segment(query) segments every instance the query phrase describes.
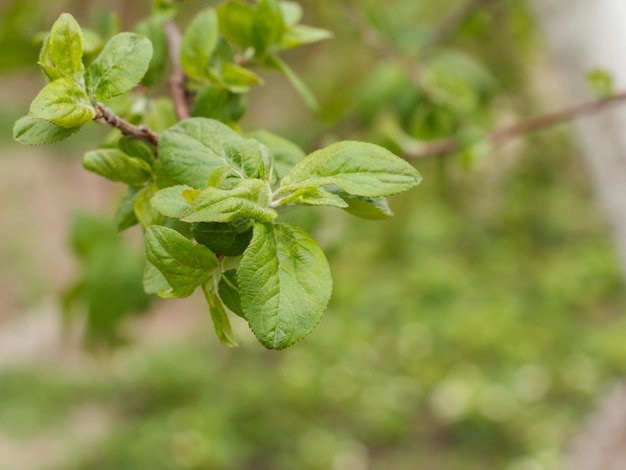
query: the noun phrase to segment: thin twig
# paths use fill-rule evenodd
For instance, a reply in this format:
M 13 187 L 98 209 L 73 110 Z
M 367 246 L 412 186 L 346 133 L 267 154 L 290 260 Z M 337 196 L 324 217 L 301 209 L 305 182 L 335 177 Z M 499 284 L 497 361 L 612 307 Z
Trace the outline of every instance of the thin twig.
M 167 36 L 172 70 L 168 83 L 169 83 L 170 91 L 178 119 L 181 120 L 189 118 L 191 114 L 189 105 L 187 99 L 186 88 L 185 86 L 187 78 L 181 64 L 180 57 L 180 53 L 182 38 L 180 31 L 174 21 L 170 20 L 165 23 L 165 31 Z
M 429 40 L 422 48 L 419 55 L 423 59 L 430 57 L 438 48 L 449 42 L 463 25 L 467 19 L 484 6 L 494 0 L 466 0 L 452 10 L 439 24 L 437 28 L 433 33 Z
M 515 124 L 491 131 L 487 134 L 486 139 L 494 146 L 501 145 L 513 139 L 538 131 L 544 130 L 576 119 L 594 114 L 612 105 L 626 101 L 626 91 L 607 97 L 591 101 L 572 107 L 532 118 Z M 459 150 L 462 146 L 462 141 L 455 138 L 447 138 L 426 143 L 423 147 L 415 151 L 405 153 L 404 158 L 410 161 L 416 161 L 439 156 Z
M 159 140 L 159 135 L 151 130 L 146 125 L 137 126 L 132 124 L 116 115 L 113 111 L 100 102 L 95 106 L 96 114 L 94 121 L 105 124 L 113 128 L 119 129 L 124 136 L 144 141 L 152 145 L 156 146 Z

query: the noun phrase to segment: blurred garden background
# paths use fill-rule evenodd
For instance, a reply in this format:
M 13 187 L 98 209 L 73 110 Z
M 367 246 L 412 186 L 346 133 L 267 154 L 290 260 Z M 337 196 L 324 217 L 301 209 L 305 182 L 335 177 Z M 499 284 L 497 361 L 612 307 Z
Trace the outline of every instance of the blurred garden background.
M 590 176 L 566 126 L 548 130 L 492 150 L 478 141 L 453 154 L 415 163 L 425 180 L 416 190 L 390 200 L 396 217 L 384 222 L 364 221 L 331 209 L 303 209 L 285 216 L 309 228 L 329 256 L 335 288 L 328 312 L 313 335 L 282 352 L 264 351 L 238 317 L 234 326 L 242 344 L 239 349 L 226 349 L 215 339 L 206 305 L 201 298 L 162 302 L 144 297 L 141 290 L 142 254 L 135 228 L 119 236 L 113 226 L 114 209 L 124 189 L 83 170 L 80 157 L 106 134 L 95 126 L 80 136 L 49 147 L 23 147 L 13 142 L 10 131 L 44 81 L 37 67 L 37 38 L 65 10 L 104 36 L 117 22 L 128 30 L 150 10 L 149 1 L 1 0 L 0 5 L 0 431 L 0 470 L 367 470 L 483 470 L 548 470 L 566 468 L 575 442 L 601 400 L 626 374 L 626 294 L 609 228 L 595 199 Z M 485 130 L 562 106 L 559 85 L 528 3 L 521 0 L 500 0 L 473 12 L 435 48 L 428 48 L 434 32 L 459 1 L 398 0 L 341 2 L 329 0 L 303 0 L 306 23 L 332 30 L 334 39 L 284 55 L 321 101 L 320 115 L 313 117 L 283 76 L 265 73 L 266 85 L 254 91 L 242 127 L 247 131 L 263 128 L 290 138 L 308 150 L 337 139 L 354 138 L 376 142 L 403 154 L 425 140 L 454 136 L 468 142 Z M 380 33 L 397 56 L 420 64 L 423 89 L 401 64 L 367 42 L 368 27 Z M 201 7 L 218 2 L 185 0 L 180 19 L 182 25 Z M 107 283 L 95 282 L 105 272 Z

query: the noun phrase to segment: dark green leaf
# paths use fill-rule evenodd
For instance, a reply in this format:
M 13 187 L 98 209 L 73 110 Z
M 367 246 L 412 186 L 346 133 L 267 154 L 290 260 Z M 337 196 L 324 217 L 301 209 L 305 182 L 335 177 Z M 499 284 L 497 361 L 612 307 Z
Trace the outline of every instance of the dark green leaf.
M 192 225 L 192 234 L 198 243 L 205 245 L 214 252 L 227 256 L 238 256 L 242 254 L 250 243 L 252 236 L 252 228 L 253 224 L 250 219 L 236 219 L 229 223 L 196 223 Z
M 154 162 L 154 158 L 153 147 L 142 141 L 136 139 L 123 137 L 120 140 L 118 144 L 119 149 L 127 155 L 131 157 L 143 160 L 151 166 Z
M 120 232 L 137 224 L 138 220 L 134 211 L 134 206 L 136 198 L 140 191 L 138 188 L 129 187 L 127 192 L 123 197 L 119 204 L 118 208 L 115 215 L 115 221 L 117 228 Z
M 82 127 L 65 128 L 44 120 L 31 118 L 27 117 L 23 117 L 16 122 L 13 128 L 13 136 L 15 140 L 23 144 L 30 145 L 39 145 L 57 142 L 65 139 L 79 131 Z
M 147 182 L 152 177 L 152 173 L 149 164 L 142 160 L 136 158 L 130 157 L 117 149 L 100 149 L 86 153 L 83 160 L 83 164 L 84 168 L 100 175 L 112 181 L 123 182 L 132 186 L 140 186 Z
M 87 86 L 89 90 L 97 99 L 106 100 L 127 92 L 133 88 L 139 83 L 146 73 L 150 64 L 153 53 L 153 47 L 149 39 L 142 35 L 125 32 L 117 35 L 109 40 L 100 54 L 87 70 L 86 75 Z
M 253 238 L 242 259 L 238 274 L 242 305 L 245 318 L 262 345 L 271 349 L 282 349 L 292 345 L 309 334 L 319 322 L 330 298 L 332 289 L 332 278 L 326 258 L 317 243 L 303 230 L 297 227 L 283 224 L 266 224 L 256 223 Z
M 171 291 L 163 294 L 178 298 L 187 297 L 192 294 L 196 287 L 205 283 L 212 277 L 213 270 L 219 265 L 219 261 L 209 249 L 202 245 L 195 244 L 173 229 L 157 225 L 148 227 L 145 235 L 146 251 L 146 257 L 151 264 L 158 269 L 171 287 Z
M 379 220 L 386 219 L 394 215 L 389 206 L 387 199 L 383 197 L 371 198 L 352 196 L 342 194 L 341 197 L 348 205 L 345 209 L 347 212 L 358 217 L 371 220 Z
M 218 289 L 219 295 L 223 302 L 230 311 L 243 318 L 243 312 L 241 304 L 241 299 L 238 284 L 237 270 L 231 269 L 224 272 L 219 282 Z

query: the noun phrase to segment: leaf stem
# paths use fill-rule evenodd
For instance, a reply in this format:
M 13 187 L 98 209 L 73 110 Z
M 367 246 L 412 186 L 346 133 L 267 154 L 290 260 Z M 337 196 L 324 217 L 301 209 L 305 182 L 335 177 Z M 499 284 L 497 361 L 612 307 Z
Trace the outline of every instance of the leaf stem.
M 156 146 L 159 140 L 160 136 L 145 125 L 137 126 L 130 123 L 117 115 L 102 103 L 97 103 L 95 107 L 96 115 L 94 119 L 95 122 L 105 124 L 113 128 L 119 129 L 124 136 L 144 141 L 154 146 Z
M 168 83 L 170 88 L 170 92 L 178 119 L 183 120 L 189 118 L 191 114 L 186 87 L 185 87 L 187 79 L 186 75 L 181 65 L 180 52 L 182 40 L 182 36 L 178 27 L 172 19 L 166 22 L 164 27 L 168 41 L 170 57 L 170 61 L 172 65 L 172 71 L 170 75 Z

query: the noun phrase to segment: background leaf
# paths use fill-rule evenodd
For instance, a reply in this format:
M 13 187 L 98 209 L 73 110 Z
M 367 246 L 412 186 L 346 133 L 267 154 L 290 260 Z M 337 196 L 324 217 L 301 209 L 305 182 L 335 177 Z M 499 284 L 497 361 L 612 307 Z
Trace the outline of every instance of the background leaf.
M 181 50 L 181 64 L 187 75 L 193 79 L 203 80 L 212 78 L 212 74 L 209 67 L 210 58 L 217 45 L 219 34 L 218 18 L 216 11 L 212 8 L 207 8 L 200 12 L 192 21 L 187 28 L 183 36 Z

